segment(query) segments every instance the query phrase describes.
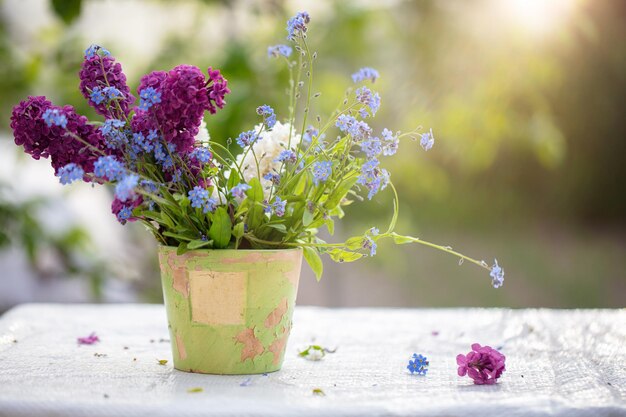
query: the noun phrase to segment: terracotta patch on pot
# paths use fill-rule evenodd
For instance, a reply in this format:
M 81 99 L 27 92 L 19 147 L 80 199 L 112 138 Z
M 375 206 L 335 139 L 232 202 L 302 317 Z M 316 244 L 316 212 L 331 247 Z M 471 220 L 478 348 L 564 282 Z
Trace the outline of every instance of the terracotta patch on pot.
M 279 364 L 281 354 L 284 352 L 286 344 L 288 339 L 289 333 L 290 333 L 288 328 L 284 333 L 269 346 L 268 350 L 272 353 L 274 357 L 273 362 L 274 366 Z
M 173 282 L 172 286 L 174 290 L 178 292 L 185 297 L 188 297 L 189 293 L 189 283 L 186 271 L 182 268 L 177 268 L 172 270 Z
M 262 254 L 257 252 L 252 252 L 242 257 L 230 258 L 224 258 L 220 261 L 225 264 L 246 263 L 254 263 L 266 260 Z
M 246 295 L 247 281 L 247 272 L 190 271 L 188 274 L 192 321 L 197 323 L 235 325 L 245 324 L 245 310 L 247 299 Z
M 287 298 L 283 298 L 279 304 L 267 317 L 264 324 L 266 328 L 270 328 L 275 326 L 279 324 L 283 318 L 288 309 L 288 302 Z
M 241 355 L 241 361 L 243 362 L 248 359 L 253 359 L 264 352 L 263 346 L 259 339 L 254 335 L 254 328 L 246 328 L 235 337 L 236 342 L 244 344 Z
M 183 341 L 182 338 L 179 333 L 176 333 L 176 345 L 180 360 L 185 360 L 187 357 L 186 349 Z

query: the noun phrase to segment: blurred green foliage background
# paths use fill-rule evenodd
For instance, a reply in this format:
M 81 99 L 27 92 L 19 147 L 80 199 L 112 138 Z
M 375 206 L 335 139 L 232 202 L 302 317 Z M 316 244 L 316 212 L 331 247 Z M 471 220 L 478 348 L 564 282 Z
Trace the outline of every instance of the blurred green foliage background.
M 484 272 L 466 265 L 459 267 L 454 259 L 422 247 L 383 245 L 377 257 L 352 265 L 330 266 L 321 285 L 329 291 L 303 286 L 299 299 L 328 305 L 479 306 L 622 307 L 626 304 L 626 2 L 607 0 L 492 0 L 400 1 L 318 0 L 314 2 L 180 1 L 139 0 L 128 2 L 85 0 L 60 1 L 32 0 L 21 2 L 4 0 L 0 28 L 0 126 L 9 138 L 8 126 L 11 107 L 28 94 L 46 94 L 56 103 L 70 103 L 87 116 L 96 117 L 79 94 L 77 74 L 85 47 L 92 43 L 103 44 L 122 62 L 134 90 L 141 75 L 152 70 L 165 70 L 181 63 L 221 69 L 233 91 L 223 112 L 206 119 L 212 139 L 227 140 L 257 122 L 255 107 L 270 103 L 285 118 L 287 75 L 284 65 L 267 58 L 266 46 L 285 42 L 284 21 L 297 10 L 307 9 L 312 17 L 308 41 L 319 54 L 314 74 L 315 90 L 323 92 L 311 112 L 325 116 L 341 101 L 352 71 L 370 65 L 382 74 L 375 86 L 382 96 L 382 107 L 372 126 L 408 132 L 419 125 L 435 130 L 436 146 L 426 154 L 412 141 L 402 142 L 399 154 L 386 162 L 401 197 L 399 232 L 446 244 L 477 258 L 496 256 L 507 272 L 505 287 L 492 291 Z M 384 227 L 390 216 L 391 195 L 383 192 L 371 202 L 351 205 L 336 240 L 375 225 Z M 34 29 L 28 15 L 35 4 L 53 16 Z M 158 277 L 149 276 L 154 285 L 139 285 L 147 300 L 158 300 Z M 376 298 L 377 287 L 393 287 L 388 297 Z M 320 292 L 318 298 L 308 298 L 302 291 Z M 151 45 L 141 49 L 137 39 L 149 40 Z

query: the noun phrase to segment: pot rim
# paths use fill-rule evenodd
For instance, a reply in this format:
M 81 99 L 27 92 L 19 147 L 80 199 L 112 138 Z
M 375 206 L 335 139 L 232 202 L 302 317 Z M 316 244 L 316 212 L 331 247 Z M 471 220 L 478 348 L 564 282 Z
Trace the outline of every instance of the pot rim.
M 255 252 L 270 253 L 274 252 L 297 251 L 303 251 L 303 247 L 298 246 L 298 247 L 281 248 L 271 249 L 204 249 L 202 248 L 190 250 L 184 253 L 197 252 L 219 252 L 223 253 L 230 252 L 240 252 L 238 253 L 247 252 Z M 174 250 L 174 251 L 178 249 L 176 246 L 171 246 L 159 244 L 158 245 L 159 250 L 165 249 Z

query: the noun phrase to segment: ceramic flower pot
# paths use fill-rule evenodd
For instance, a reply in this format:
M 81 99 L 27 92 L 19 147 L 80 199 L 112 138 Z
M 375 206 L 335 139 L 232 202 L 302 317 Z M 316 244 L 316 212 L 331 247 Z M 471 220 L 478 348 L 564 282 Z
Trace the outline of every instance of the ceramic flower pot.
M 279 250 L 201 250 L 191 251 L 180 256 L 176 254 L 176 248 L 159 246 L 159 254 L 163 291 L 175 369 L 184 371 L 213 374 L 255 374 L 280 370 L 282 364 L 286 345 L 291 327 L 302 261 L 302 250 L 298 248 Z

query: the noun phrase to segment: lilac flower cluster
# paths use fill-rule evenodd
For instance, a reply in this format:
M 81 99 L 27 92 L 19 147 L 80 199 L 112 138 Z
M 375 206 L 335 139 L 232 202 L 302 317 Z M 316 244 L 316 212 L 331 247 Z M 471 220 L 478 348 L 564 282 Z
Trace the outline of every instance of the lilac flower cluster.
M 40 96 L 35 97 L 31 96 L 14 107 L 12 112 L 11 123 L 16 144 L 23 147 L 25 152 L 31 155 L 34 159 L 49 158 L 56 174 L 63 167 L 70 163 L 74 163 L 88 173 L 93 172 L 93 165 L 98 155 L 105 148 L 103 139 L 98 129 L 88 122 L 86 117 L 77 115 L 72 106 L 56 107 L 44 97 Z
M 472 351 L 465 355 L 460 354 L 455 358 L 458 366 L 458 375 L 463 376 L 467 375 L 473 379 L 475 385 L 494 385 L 505 370 L 505 356 L 496 350 L 488 346 L 481 346 L 478 342 L 471 345 Z
M 100 114 L 108 118 L 121 118 L 129 115 L 131 106 L 135 100 L 134 96 L 130 93 L 130 89 L 126 83 L 126 77 L 122 71 L 121 64 L 115 62 L 114 58 L 110 56 L 110 53 L 97 45 L 92 45 L 85 52 L 85 58 L 79 73 L 80 81 L 80 89 L 84 97 L 88 100 L 90 105 Z

